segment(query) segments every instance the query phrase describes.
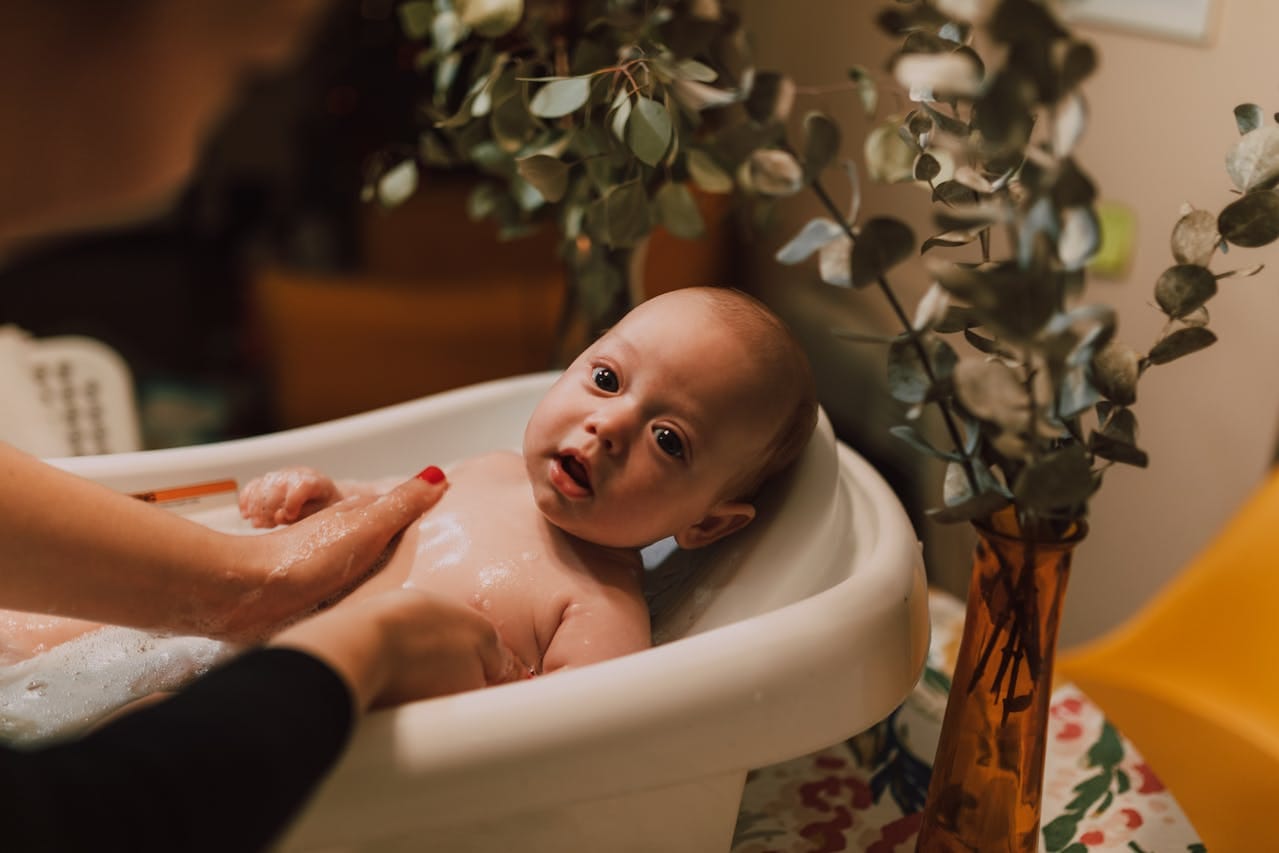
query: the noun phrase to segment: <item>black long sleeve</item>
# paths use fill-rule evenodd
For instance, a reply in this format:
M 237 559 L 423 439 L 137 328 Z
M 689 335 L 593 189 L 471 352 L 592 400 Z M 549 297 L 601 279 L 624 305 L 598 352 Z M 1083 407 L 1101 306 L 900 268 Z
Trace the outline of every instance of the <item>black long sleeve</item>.
M 82 739 L 29 752 L 0 748 L 0 846 L 13 851 L 143 851 L 231 853 L 260 850 L 275 838 L 343 750 L 353 725 L 352 698 L 340 677 L 317 659 L 296 650 L 272 648 L 252 651 L 197 681 L 176 696 L 122 717 Z

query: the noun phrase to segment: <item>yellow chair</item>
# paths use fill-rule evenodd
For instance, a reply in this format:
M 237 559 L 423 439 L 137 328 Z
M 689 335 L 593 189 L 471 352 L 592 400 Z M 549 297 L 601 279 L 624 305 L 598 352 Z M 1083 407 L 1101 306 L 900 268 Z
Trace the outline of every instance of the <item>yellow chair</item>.
M 1059 657 L 1058 672 L 1081 688 L 1137 747 L 1183 808 L 1210 851 L 1273 850 L 1279 836 L 1275 810 L 1279 810 L 1279 469 L 1275 470 L 1209 547 L 1151 602 L 1116 631 Z

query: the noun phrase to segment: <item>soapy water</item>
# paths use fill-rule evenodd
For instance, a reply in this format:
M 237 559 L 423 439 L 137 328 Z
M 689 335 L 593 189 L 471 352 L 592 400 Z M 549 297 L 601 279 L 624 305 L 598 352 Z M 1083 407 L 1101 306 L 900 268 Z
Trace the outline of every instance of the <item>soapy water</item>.
M 116 626 L 104 626 L 64 641 L 26 659 L 0 666 L 0 741 L 28 745 L 75 736 L 134 701 L 158 693 L 174 691 L 244 650 L 240 645 L 204 637 L 160 635 L 150 631 Z M 205 512 L 200 520 L 213 528 L 232 533 L 259 533 L 240 520 L 236 507 L 221 507 Z
M 180 636 L 160 636 L 141 630 L 108 625 L 71 639 L 25 661 L 0 668 L 0 739 L 10 743 L 33 744 L 55 737 L 74 736 L 124 706 L 140 698 L 177 689 L 241 651 L 237 645 L 205 638 Z

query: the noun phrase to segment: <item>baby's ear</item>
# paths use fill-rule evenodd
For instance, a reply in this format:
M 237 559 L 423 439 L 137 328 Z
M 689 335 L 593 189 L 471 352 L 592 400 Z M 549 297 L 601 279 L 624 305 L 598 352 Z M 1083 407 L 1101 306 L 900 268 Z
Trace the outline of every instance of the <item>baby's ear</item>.
M 718 504 L 701 520 L 675 534 L 676 543 L 683 549 L 690 550 L 708 545 L 727 535 L 743 528 L 749 524 L 755 516 L 755 507 L 749 503 L 733 501 L 725 501 Z

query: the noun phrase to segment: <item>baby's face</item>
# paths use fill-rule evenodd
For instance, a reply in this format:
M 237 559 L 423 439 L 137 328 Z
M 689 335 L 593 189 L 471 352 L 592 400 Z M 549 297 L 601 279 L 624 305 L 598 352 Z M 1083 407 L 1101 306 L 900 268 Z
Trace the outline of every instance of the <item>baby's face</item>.
M 523 451 L 538 509 L 555 525 L 582 539 L 611 547 L 637 547 L 670 536 L 699 521 L 719 502 L 736 496 L 725 493 L 730 483 L 746 469 L 756 465 L 783 417 L 762 382 L 750 378 L 748 345 L 728 331 L 701 298 L 691 296 L 671 299 L 673 295 L 642 304 L 576 360 L 539 403 L 526 428 Z

